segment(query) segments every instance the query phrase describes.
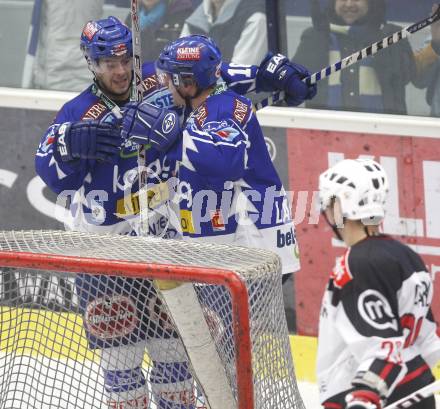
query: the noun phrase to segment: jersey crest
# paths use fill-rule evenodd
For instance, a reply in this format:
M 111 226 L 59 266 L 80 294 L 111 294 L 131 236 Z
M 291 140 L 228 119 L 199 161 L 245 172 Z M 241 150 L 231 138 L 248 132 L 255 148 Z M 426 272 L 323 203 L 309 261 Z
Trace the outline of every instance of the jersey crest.
M 152 89 L 156 89 L 158 86 L 158 80 L 155 74 L 154 74 L 145 78 L 142 82 L 143 87 L 145 92 L 148 92 L 152 90 Z
M 350 250 L 349 250 L 342 256 L 337 258 L 336 261 L 335 266 L 331 274 L 331 279 L 333 279 L 334 284 L 337 288 L 341 289 L 349 282 L 353 279 L 353 277 L 349 269 L 348 262 L 348 257 Z
M 238 99 L 235 99 L 234 104 L 233 116 L 238 123 L 243 124 L 248 115 L 250 108 L 249 106 Z
M 93 120 L 95 120 L 99 118 L 103 113 L 107 111 L 107 110 L 106 106 L 102 103 L 101 102 L 97 102 L 92 105 L 86 112 L 81 119 L 84 120 L 88 119 Z
M 201 127 L 204 125 L 204 124 L 208 116 L 208 110 L 206 104 L 202 104 L 198 109 L 195 114 L 195 120 L 200 128 Z

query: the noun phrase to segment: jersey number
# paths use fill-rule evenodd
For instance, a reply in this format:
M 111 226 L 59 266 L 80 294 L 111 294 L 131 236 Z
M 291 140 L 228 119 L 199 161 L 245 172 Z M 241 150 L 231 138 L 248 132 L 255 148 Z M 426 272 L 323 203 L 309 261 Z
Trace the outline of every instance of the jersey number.
M 392 363 L 400 365 L 402 363 L 402 359 L 401 354 L 399 350 L 401 347 L 401 342 L 399 341 L 392 342 L 390 341 L 383 341 L 382 344 L 382 348 L 384 349 L 388 349 L 388 354 L 386 358 L 386 361 Z M 393 350 L 396 346 L 397 351 Z
M 400 321 L 402 328 L 407 329 L 409 333 L 405 340 L 404 347 L 405 348 L 412 346 L 415 342 L 420 332 L 421 326 L 423 322 L 423 317 L 418 317 L 417 321 L 413 314 L 406 314 L 401 317 Z
M 229 75 L 233 76 L 236 75 L 243 75 L 248 78 L 252 77 L 251 76 L 251 70 L 250 66 L 243 65 L 234 63 L 229 63 L 229 67 L 227 71 Z

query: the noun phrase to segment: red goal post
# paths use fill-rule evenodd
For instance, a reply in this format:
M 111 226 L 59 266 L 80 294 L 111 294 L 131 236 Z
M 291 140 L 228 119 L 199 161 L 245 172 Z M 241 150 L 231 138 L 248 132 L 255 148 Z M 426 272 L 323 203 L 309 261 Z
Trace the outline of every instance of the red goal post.
M 170 288 L 180 287 L 177 283 L 192 283 L 198 291 L 199 306 L 208 325 L 210 336 L 226 375 L 233 398 L 233 407 L 241 409 L 268 408 L 304 408 L 296 384 L 282 301 L 280 262 L 277 256 L 268 251 L 161 239 L 91 234 L 75 232 L 49 231 L 0 231 L 0 268 L 12 268 L 17 271 L 30 270 L 34 273 L 43 271 L 51 275 L 73 273 L 73 278 L 80 274 L 155 280 L 173 283 Z M 197 350 L 191 351 L 171 307 L 168 312 L 174 320 L 174 324 L 183 340 L 198 390 L 194 407 L 218 407 L 213 398 L 212 402 L 199 372 L 198 365 L 206 366 L 206 362 L 197 363 Z M 5 334 L 3 318 L 11 316 L 2 313 L 0 340 L 0 371 L 7 373 L 2 367 L 12 355 L 21 353 L 14 350 L 10 340 L 4 343 L 11 336 L 11 327 Z M 211 291 L 208 301 L 200 289 L 209 286 L 226 288 L 231 300 L 225 303 L 223 294 L 217 296 L 217 291 Z M 19 299 L 4 307 L 5 294 L 0 294 L 1 312 L 6 308 L 18 311 L 28 307 Z M 212 311 L 220 301 L 224 304 L 213 314 L 220 316 L 229 313 L 225 305 L 229 305 L 231 320 L 221 319 L 213 325 Z M 6 391 L 0 389 L 0 407 L 5 404 Z M 8 382 L 4 375 L 0 382 L 0 388 L 4 389 Z M 221 374 L 213 373 L 215 380 L 220 385 Z M 232 353 L 224 345 L 233 342 Z M 204 394 L 198 406 L 198 393 Z M 95 396 L 95 392 L 90 390 L 90 396 Z M 87 385 L 79 388 L 82 393 Z M 165 296 L 165 304 L 170 307 Z M 29 355 L 39 355 L 35 351 Z

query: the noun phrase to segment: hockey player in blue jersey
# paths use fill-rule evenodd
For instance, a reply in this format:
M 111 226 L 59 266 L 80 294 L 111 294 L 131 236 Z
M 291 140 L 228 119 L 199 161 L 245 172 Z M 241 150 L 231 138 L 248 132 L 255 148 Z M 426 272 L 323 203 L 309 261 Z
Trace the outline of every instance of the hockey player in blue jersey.
M 252 107 L 251 101 L 218 83 L 221 73 L 221 52 L 210 38 L 194 35 L 175 40 L 164 49 L 156 62 L 159 81 L 171 91 L 175 104 L 183 107 L 185 113 L 183 123 L 175 121 L 166 134 L 177 141 L 167 150 L 167 156 L 176 161 L 176 176 L 179 187 L 173 201 L 179 205 L 177 220 L 181 220 L 181 233 L 185 239 L 269 249 L 277 253 L 282 259 L 283 273 L 291 273 L 299 269 L 299 254 L 290 205 L 279 177 L 269 157 L 262 131 Z M 150 139 L 162 129 L 162 122 L 157 120 L 168 112 L 144 102 L 133 104 L 125 111 L 123 121 L 123 136 L 142 144 L 151 143 Z M 307 87 L 298 75 L 295 87 L 305 95 L 312 96 L 315 91 L 315 87 Z M 270 71 L 275 74 L 285 60 L 275 56 L 268 59 Z M 275 80 L 283 80 L 286 75 L 278 75 Z M 306 76 L 306 69 L 296 66 L 297 73 L 301 68 Z
M 137 159 L 138 143 L 133 138 L 121 137 L 119 128 L 113 126 L 121 120 L 124 107 L 129 100 L 132 77 L 132 43 L 130 30 L 115 17 L 87 23 L 81 36 L 81 47 L 94 78 L 93 84 L 78 96 L 64 105 L 43 137 L 36 155 L 36 171 L 52 190 L 70 200 L 70 216 L 66 223 L 68 229 L 107 234 L 137 234 Z M 140 280 L 106 277 L 79 276 L 76 284 L 90 348 L 101 348 L 101 364 L 108 408 L 146 408 L 150 406 L 144 374 L 141 369 L 143 355 L 146 344 L 153 363 L 149 381 L 152 385 L 153 399 L 160 409 L 192 408 L 194 404 L 193 383 L 187 368 L 186 356 L 174 333 L 155 322 L 164 321 L 154 290 L 148 280 Z M 148 150 L 148 165 L 154 170 L 151 182 L 165 181 L 175 173 L 175 160 L 165 153 L 175 141 L 170 134 L 155 134 L 148 139 L 153 148 Z M 163 108 L 162 113 L 173 104 L 172 93 L 158 84 L 154 63 L 143 64 L 144 100 Z M 255 88 L 257 67 L 245 66 L 230 66 L 222 64 L 221 76 L 241 93 Z M 275 56 L 268 56 L 259 70 L 257 81 L 259 90 L 277 89 L 280 84 L 270 69 L 266 70 Z M 292 92 L 291 84 L 304 75 L 303 71 L 295 71 L 297 77 L 281 84 L 282 89 L 288 92 L 292 103 L 301 103 L 307 93 Z M 149 227 L 152 234 L 167 223 L 159 218 Z M 123 311 L 117 315 L 111 311 Z M 296 69 L 288 63 L 291 70 Z

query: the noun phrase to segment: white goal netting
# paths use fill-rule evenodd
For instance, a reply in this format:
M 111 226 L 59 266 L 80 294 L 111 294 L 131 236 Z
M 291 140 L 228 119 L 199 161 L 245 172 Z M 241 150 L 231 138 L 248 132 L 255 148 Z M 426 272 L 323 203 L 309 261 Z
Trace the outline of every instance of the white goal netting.
M 262 250 L 150 238 L 96 235 L 76 232 L 48 231 L 2 231 L 0 239 L 0 408 L 159 408 L 163 409 L 228 408 L 304 408 L 296 384 L 283 305 L 279 258 L 272 253 Z M 195 305 L 189 296 L 195 291 Z

